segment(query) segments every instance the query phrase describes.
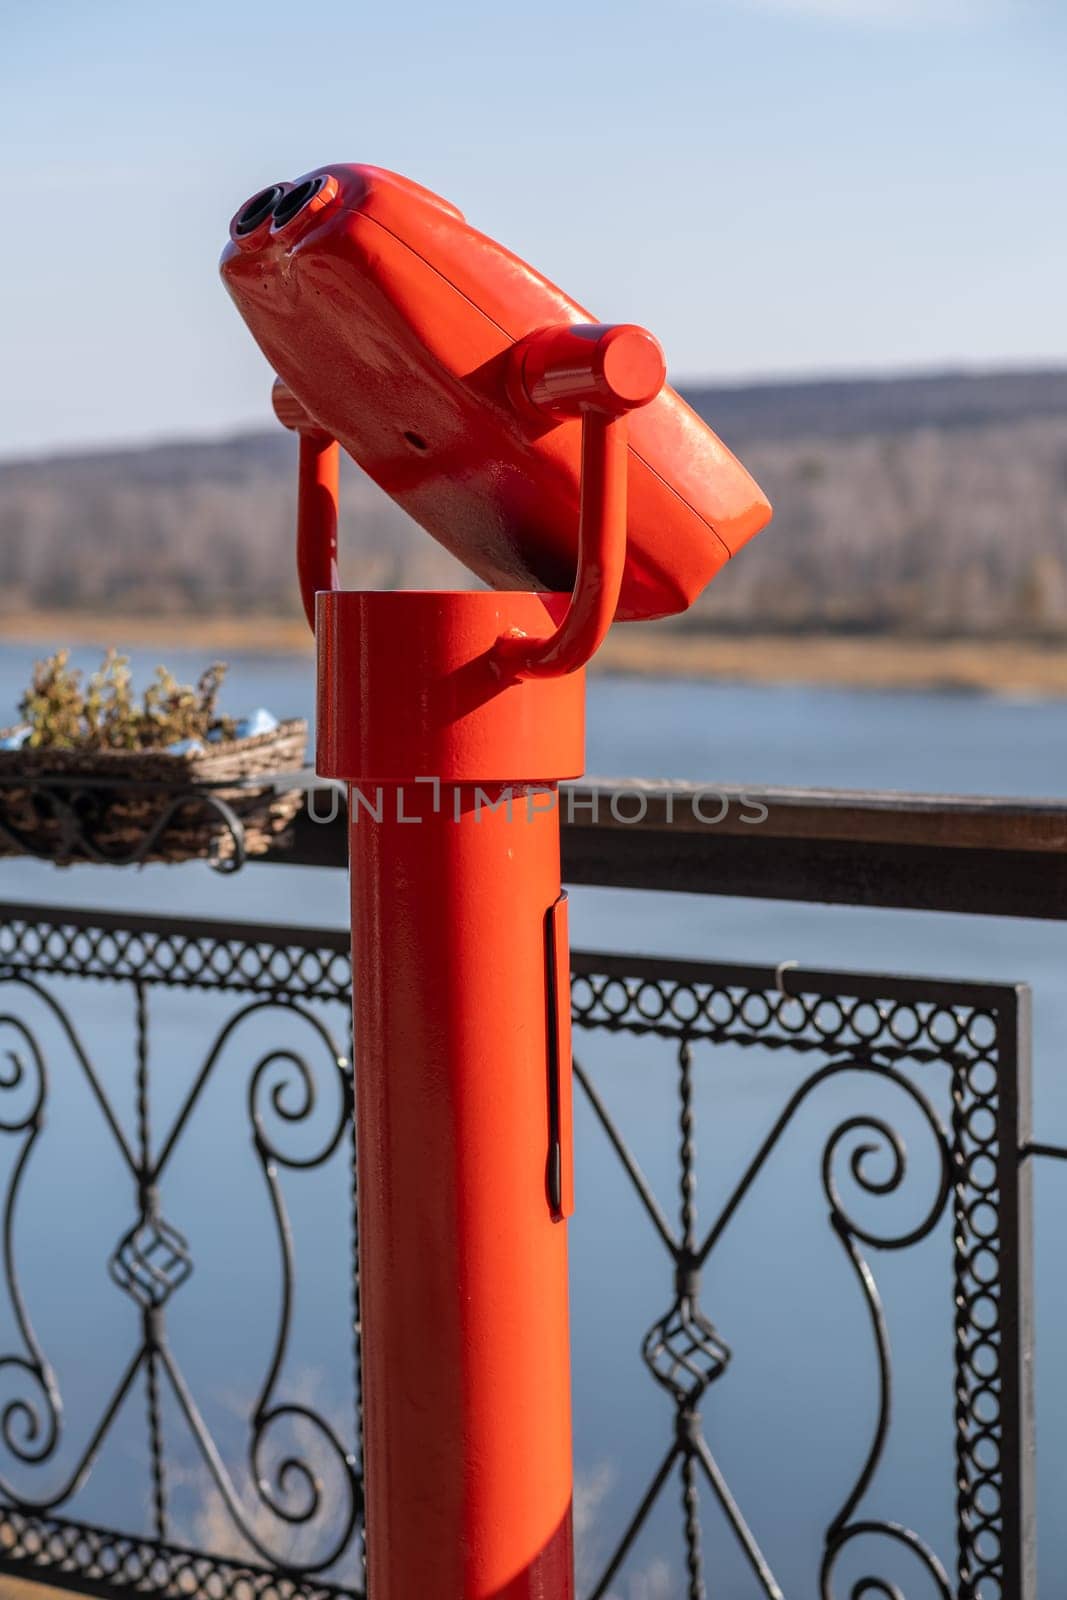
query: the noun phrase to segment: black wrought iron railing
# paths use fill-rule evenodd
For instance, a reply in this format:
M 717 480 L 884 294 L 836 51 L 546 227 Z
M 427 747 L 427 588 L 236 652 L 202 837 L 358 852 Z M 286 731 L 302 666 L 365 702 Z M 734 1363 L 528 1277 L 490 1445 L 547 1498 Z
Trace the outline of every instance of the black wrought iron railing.
M 671 1264 L 672 1302 L 644 1339 L 643 1362 L 674 1403 L 674 1436 L 591 1596 L 605 1595 L 673 1471 L 681 1480 L 687 1594 L 706 1594 L 696 1481 L 705 1480 L 747 1560 L 758 1593 L 777 1598 L 793 1591 L 780 1580 L 708 1443 L 703 1412 L 707 1391 L 729 1371 L 731 1348 L 703 1307 L 701 1276 L 807 1103 L 833 1083 L 846 1091 L 847 1103 L 831 1098 L 829 1126 L 820 1128 L 807 1176 L 821 1188 L 826 1226 L 844 1255 L 865 1308 L 874 1355 L 876 1399 L 866 1431 L 857 1424 L 848 1448 L 858 1464 L 820 1538 L 819 1570 L 804 1587 L 808 1592 L 895 1595 L 908 1567 L 885 1557 L 887 1544 L 908 1552 L 936 1595 L 1025 1595 L 1031 1562 L 1029 1461 L 1033 1451 L 1026 1326 L 1030 1228 L 1028 1187 L 1019 1159 L 1029 1128 L 1027 994 L 1018 988 L 783 968 L 768 969 L 579 954 L 573 968 L 577 1027 L 669 1042 L 676 1059 L 678 1194 L 676 1223 L 653 1191 L 595 1083 L 579 1059 L 577 1078 L 646 1212 Z M 931 1237 L 941 1224 L 946 1303 L 956 1304 L 952 1381 L 955 1400 L 955 1523 L 952 1547 L 939 1549 L 904 1514 L 874 1513 L 865 1502 L 890 1438 L 893 1364 L 876 1263 L 885 1253 L 909 1251 Z M 715 1070 L 715 1053 L 727 1046 L 773 1052 L 781 1062 L 781 1108 L 745 1157 L 740 1172 L 714 1211 L 701 1222 L 696 1212 L 694 1080 Z M 917 1215 L 876 1220 L 858 1215 L 856 1200 L 898 1196 L 910 1175 L 906 1146 L 889 1106 L 908 1109 L 927 1146 Z M 852 1546 L 863 1570 L 842 1589 L 835 1569 Z M 788 1307 L 781 1308 L 784 1342 L 781 1359 L 788 1360 Z M 926 1447 L 935 1454 L 937 1418 Z
M 320 1598 L 353 1592 L 359 1578 L 358 1353 L 349 1023 L 350 969 L 345 939 L 336 934 L 9 908 L 0 909 L 0 1031 L 7 1067 L 0 1081 L 0 1133 L 7 1148 L 3 1210 L 6 1333 L 0 1360 L 0 1558 L 3 1566 L 60 1583 L 170 1595 L 262 1593 Z M 301 1258 L 313 1249 L 340 1283 L 331 1371 L 350 1380 L 333 1413 L 307 1396 L 290 1367 Z M 74 1284 L 67 1282 L 50 1349 L 34 1299 L 65 1253 L 60 1229 L 78 1231 Z M 316 1206 L 313 1231 L 301 1238 L 292 1217 L 298 1179 L 329 1170 L 334 1206 Z M 260 1337 L 231 1297 L 198 1299 L 198 1266 L 217 1289 L 239 1253 Z M 216 1355 L 220 1317 L 229 1315 L 256 1351 L 252 1371 L 221 1367 Z M 80 1519 L 83 1494 L 102 1477 L 109 1502 L 126 1510 L 126 1524 Z M 226 1208 L 241 1209 L 237 1183 L 259 1185 L 262 1204 L 235 1233 L 226 1229 Z M 78 1019 L 85 986 L 107 986 L 106 1007 L 92 1016 L 95 1045 Z M 222 1178 L 208 1207 L 198 1199 L 206 1159 L 218 1164 L 222 1115 Z M 218 1384 L 238 1384 L 237 1408 L 219 1404 Z M 111 1242 L 103 1233 L 109 1211 L 129 1222 Z M 204 1526 L 215 1529 L 215 1549 L 194 1549 Z M 193 1224 L 172 1221 L 170 1188 Z M 184 1004 L 158 1016 L 164 997 L 177 994 Z M 108 1460 L 109 1445 L 123 1428 L 126 1444 Z M 30 1179 L 42 1167 L 32 1214 Z M 180 1345 L 199 1371 L 187 1372 Z M 213 1405 L 197 1397 L 206 1382 Z
M 584 1600 L 734 1595 L 1035 1600 L 1031 1186 L 1033 1161 L 1065 1152 L 1031 1136 L 1028 990 L 1012 985 L 577 952 L 573 961 L 580 1201 L 573 1225 L 579 1560 Z M 4 1254 L 0 1307 L 0 1573 L 89 1593 L 333 1600 L 362 1593 L 358 1292 L 347 936 L 336 931 L 0 904 L 0 1188 Z M 676 863 L 699 849 L 700 828 L 677 837 L 608 825 L 569 830 L 570 876 L 603 882 L 598 860 L 650 887 L 700 887 Z M 883 848 L 996 851 L 1003 826 L 1051 858 L 1047 827 L 991 810 L 972 821 L 967 847 L 882 840 Z M 867 804 L 875 829 L 915 830 L 888 806 Z

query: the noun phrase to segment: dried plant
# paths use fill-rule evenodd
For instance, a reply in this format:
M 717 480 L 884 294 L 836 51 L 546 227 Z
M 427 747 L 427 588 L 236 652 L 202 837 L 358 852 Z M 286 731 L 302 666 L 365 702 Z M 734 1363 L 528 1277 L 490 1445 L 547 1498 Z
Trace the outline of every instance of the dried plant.
M 165 748 L 183 740 L 234 737 L 234 721 L 218 714 L 218 697 L 227 670 L 226 663 L 215 662 L 202 673 L 195 687 L 178 683 L 171 672 L 161 665 L 139 703 L 134 693 L 128 658 L 110 648 L 82 690 L 82 674 L 69 666 L 69 651 L 63 650 L 36 664 L 30 685 L 20 702 L 20 715 L 31 730 L 27 742 L 31 748 L 104 750 L 148 750 Z
M 32 728 L 28 743 L 35 747 L 73 748 L 82 741 L 84 700 L 81 689 L 81 673 L 68 667 L 69 651 L 62 650 L 46 660 L 35 664 L 31 685 L 22 698 L 19 708 L 22 719 Z

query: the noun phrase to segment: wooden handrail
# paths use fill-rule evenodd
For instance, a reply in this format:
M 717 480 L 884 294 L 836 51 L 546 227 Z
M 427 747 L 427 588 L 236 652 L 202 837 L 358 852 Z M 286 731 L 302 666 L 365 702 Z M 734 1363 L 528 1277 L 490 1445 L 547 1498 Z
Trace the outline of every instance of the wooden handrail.
M 565 880 L 573 884 L 1060 920 L 1067 919 L 1067 799 L 1034 799 L 705 784 L 629 779 L 592 779 L 561 788 Z M 293 846 L 259 859 L 296 864 L 340 867 L 347 863 L 344 818 L 317 824 L 305 811 L 297 820 Z

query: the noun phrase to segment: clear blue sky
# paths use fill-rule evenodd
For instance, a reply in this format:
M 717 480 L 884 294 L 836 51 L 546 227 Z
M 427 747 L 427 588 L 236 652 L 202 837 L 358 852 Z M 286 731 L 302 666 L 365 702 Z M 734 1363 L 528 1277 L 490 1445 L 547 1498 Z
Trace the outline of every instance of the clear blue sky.
M 436 189 L 605 318 L 644 321 L 664 340 L 674 380 L 1060 361 L 1067 357 L 1067 0 L 425 0 L 325 0 L 304 6 L 268 0 L 12 0 L 0 9 L 0 138 L 4 151 L 0 456 L 99 441 L 217 432 L 268 420 L 268 373 L 216 279 L 228 215 L 257 187 L 335 158 L 389 165 Z

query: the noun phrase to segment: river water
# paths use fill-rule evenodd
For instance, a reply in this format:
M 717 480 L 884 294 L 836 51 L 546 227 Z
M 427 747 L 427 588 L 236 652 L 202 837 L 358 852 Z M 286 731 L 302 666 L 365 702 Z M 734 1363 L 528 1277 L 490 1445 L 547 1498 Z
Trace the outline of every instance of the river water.
M 729 1228 L 704 1277 L 704 1305 L 734 1352 L 730 1368 L 704 1400 L 707 1440 L 788 1596 L 815 1595 L 820 1536 L 859 1474 L 874 1422 L 875 1367 L 869 1326 L 855 1279 L 827 1225 L 818 1163 L 833 1122 L 856 1111 L 902 1110 L 860 1082 L 805 1110 Z M 740 686 L 595 677 L 590 681 L 588 771 L 599 776 L 675 777 L 714 783 L 811 785 L 995 794 L 1062 795 L 1067 787 L 1067 703 L 944 694 Z M 1061 1054 L 1067 1016 L 1067 927 L 1037 922 L 583 889 L 572 892 L 571 927 L 576 948 L 1029 982 L 1034 996 L 1036 1135 L 1067 1141 L 1067 1079 Z M 597 1125 L 578 1099 L 577 1213 L 572 1228 L 576 1436 L 583 1558 L 588 1573 L 605 1560 L 670 1441 L 670 1407 L 639 1359 L 642 1336 L 671 1303 L 671 1269 Z M 129 1304 L 100 1279 L 109 1249 L 129 1223 L 132 1198 L 74 1074 L 56 1067 L 48 1133 L 60 1155 L 35 1154 L 20 1202 L 17 1263 L 38 1332 L 57 1368 L 66 1406 L 70 1464 L 129 1348 Z M 168 1307 L 172 1336 L 213 1430 L 226 1441 L 269 1354 L 274 1278 L 249 1264 L 264 1240 L 262 1177 L 245 1173 L 232 1130 L 249 1128 L 238 1064 L 204 1108 L 207 1123 L 165 1193 L 168 1214 L 193 1240 L 197 1274 Z M 952 1491 L 951 1295 L 947 1222 L 911 1251 L 870 1251 L 892 1338 L 896 1387 L 890 1440 L 860 1511 L 915 1526 L 951 1567 Z M 343 873 L 256 866 L 229 880 L 198 866 L 120 872 L 0 862 L 3 899 L 342 926 L 347 914 Z M 343 1233 L 331 1234 L 344 1207 L 343 1164 L 292 1197 L 301 1268 L 289 1384 L 331 1415 L 345 1412 Z M 1067 1280 L 1056 1222 L 1067 1196 L 1067 1171 L 1040 1170 L 1036 1182 L 1039 1468 L 1042 1568 L 1048 1583 L 1067 1565 L 1067 1535 L 1059 1512 L 1067 1463 L 1067 1386 L 1058 1363 L 1067 1324 Z M 799 1079 L 778 1057 L 720 1050 L 697 1059 L 698 1208 L 710 1218 Z M 671 1052 L 654 1042 L 578 1038 L 578 1046 L 671 1216 L 676 1216 L 677 1101 Z M 672 1481 L 611 1592 L 622 1600 L 665 1600 L 684 1591 L 679 1487 Z M 143 1516 L 142 1411 L 130 1400 L 72 1513 L 115 1520 L 119 1486 Z M 311 661 L 248 656 L 234 660 L 224 700 L 231 712 L 265 704 L 279 715 L 311 714 Z M 210 1005 L 172 994 L 155 1003 L 156 1064 L 174 1076 L 156 1091 L 161 1127 L 200 1044 L 217 1026 Z M 132 1116 L 129 1020 L 113 989 L 78 989 L 76 1017 L 109 1085 Z M 758 1593 L 715 1502 L 701 1491 L 709 1594 L 732 1597 Z M 188 1537 L 214 1538 L 225 1519 L 199 1492 L 178 1415 L 164 1420 L 178 1465 L 171 1495 Z M 935 1592 L 917 1565 L 875 1539 L 838 1573 L 839 1594 L 864 1570 L 901 1581 L 909 1598 Z M 34 651 L 0 646 L 0 724 L 9 719 Z M 921 1190 L 932 1169 L 921 1126 L 901 1115 L 899 1127 L 914 1151 L 908 1183 Z M 0 1444 L 0 1474 L 17 1487 L 42 1480 L 10 1458 Z M 203 662 L 170 653 L 177 674 L 193 676 Z M 3 1349 L 18 1346 L 8 1310 Z M 899 1201 L 921 1216 L 923 1194 Z

